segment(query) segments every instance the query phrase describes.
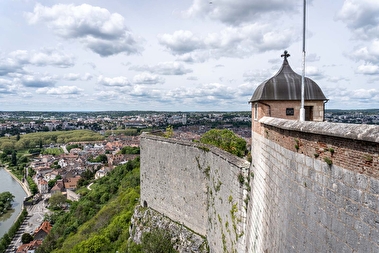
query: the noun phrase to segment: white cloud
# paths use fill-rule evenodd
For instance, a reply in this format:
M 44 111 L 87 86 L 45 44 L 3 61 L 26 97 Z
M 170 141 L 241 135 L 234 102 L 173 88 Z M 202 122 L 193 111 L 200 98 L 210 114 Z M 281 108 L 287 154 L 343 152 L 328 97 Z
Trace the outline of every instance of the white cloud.
M 86 81 L 88 81 L 92 79 L 93 78 L 92 74 L 88 73 L 85 73 L 81 78 L 81 80 Z
M 346 54 L 346 56 L 356 61 L 358 61 L 362 60 L 366 62 L 377 63 L 379 63 L 379 39 L 374 39 L 376 40 L 371 41 L 369 45 L 367 46 L 363 46 L 357 49 L 351 54 Z
M 133 54 L 137 54 L 141 52 L 141 39 L 132 34 L 126 26 L 123 16 L 117 13 L 111 13 L 106 9 L 86 4 L 78 5 L 68 4 L 58 4 L 51 7 L 47 7 L 40 4 L 37 4 L 32 12 L 26 13 L 25 16 L 30 24 L 44 23 L 59 36 L 66 39 L 77 39 L 89 49 L 103 57 L 120 53 Z
M 138 84 L 161 84 L 165 82 L 165 79 L 158 76 L 158 75 L 147 73 L 143 73 L 136 75 L 133 79 L 133 83 Z
M 263 24 L 254 23 L 240 27 L 228 27 L 217 33 L 210 33 L 204 37 L 196 36 L 188 31 L 179 31 L 175 32 L 171 35 L 165 34 L 159 38 L 160 44 L 164 46 L 174 55 L 184 55 L 179 60 L 190 62 L 210 58 L 218 59 L 222 57 L 239 58 L 250 57 L 253 53 L 257 53 L 274 50 L 281 50 L 287 47 L 299 38 L 293 28 L 279 29 L 273 30 L 271 26 Z
M 336 19 L 344 22 L 347 26 L 353 33 L 355 39 L 366 40 L 370 38 L 376 38 L 379 31 L 379 18 L 378 20 L 379 12 L 379 1 L 373 0 L 345 0 L 342 9 L 338 13 Z
M 48 87 L 40 88 L 36 90 L 36 93 L 40 94 L 53 95 L 77 95 L 79 94 L 84 90 L 75 86 L 60 86 L 58 87 L 54 87 L 50 88 Z
M 240 25 L 240 24 L 254 21 L 260 18 L 265 14 L 269 14 L 273 16 L 278 16 L 282 13 L 289 13 L 294 12 L 298 4 L 296 0 L 281 1 L 283 0 L 256 0 L 252 1 L 240 0 L 218 0 L 214 1 L 194 0 L 192 6 L 186 11 L 182 13 L 186 16 L 191 17 L 199 16 L 202 17 L 208 17 L 212 19 L 217 20 L 230 25 Z
M 263 69 L 259 70 L 254 70 L 256 71 L 250 70 L 243 73 L 244 81 L 244 82 L 255 83 L 261 83 L 267 79 L 273 76 L 273 74 L 271 70 L 266 69 Z
M 24 75 L 19 79 L 23 86 L 24 85 L 26 87 L 33 87 L 31 88 L 38 87 L 45 87 L 54 86 L 57 81 L 57 80 L 56 76 L 52 76 L 44 74 L 34 73 L 36 74 L 30 75 L 31 74 Z
M 31 51 L 29 52 L 25 50 L 18 50 L 10 53 L 10 55 L 13 59 L 21 64 L 29 64 L 42 67 L 43 66 L 47 66 L 49 65 L 57 67 L 65 68 L 74 66 L 75 61 L 75 57 L 72 55 L 64 53 L 56 49 L 52 48 L 43 48 L 39 51 Z
M 379 73 L 379 67 L 378 65 L 364 64 L 366 65 L 361 65 L 357 67 L 356 73 L 366 75 L 378 75 Z
M 158 39 L 160 43 L 170 49 L 170 51 L 174 53 L 175 54 L 183 54 L 191 52 L 204 47 L 204 45 L 202 41 L 202 38 L 200 38 L 195 35 L 190 31 L 186 31 L 180 30 L 179 31 L 175 31 L 172 35 L 168 34 L 158 35 Z
M 72 81 L 88 81 L 92 79 L 93 77 L 90 73 L 86 73 L 82 75 L 78 73 L 70 73 L 63 75 L 63 79 L 65 80 Z
M 70 81 L 75 81 L 80 79 L 80 74 L 70 73 L 65 75 L 64 76 L 63 78 Z
M 122 76 L 111 78 L 100 75 L 97 80 L 98 84 L 106 86 L 120 86 L 118 87 L 128 86 L 131 84 L 129 80 L 126 77 Z
M 96 93 L 96 99 L 99 100 L 118 100 L 120 97 L 120 93 L 115 91 L 101 91 Z
M 318 54 L 311 53 L 313 54 L 306 55 L 306 61 L 309 62 L 315 62 L 320 61 L 320 56 L 316 55 Z
M 323 73 L 318 67 L 314 66 L 306 66 L 305 70 L 306 70 L 305 74 L 307 75 L 305 76 L 308 76 L 312 78 L 319 79 L 324 78 L 324 74 Z
M 188 77 L 187 76 L 187 80 L 197 81 L 198 79 L 198 77 L 192 76 Z
M 12 94 L 16 93 L 17 89 L 17 85 L 14 84 L 11 80 L 5 79 L 0 79 L 0 94 Z
M 20 73 L 24 72 L 23 66 L 18 62 L 11 58 L 0 58 L 0 76 L 4 76 L 9 74 L 12 73 Z
M 145 65 L 143 66 L 136 66 L 129 68 L 132 70 L 142 71 L 146 71 L 152 73 L 163 75 L 183 75 L 194 72 L 190 69 L 186 69 L 182 63 L 176 62 L 161 62 L 154 66 Z

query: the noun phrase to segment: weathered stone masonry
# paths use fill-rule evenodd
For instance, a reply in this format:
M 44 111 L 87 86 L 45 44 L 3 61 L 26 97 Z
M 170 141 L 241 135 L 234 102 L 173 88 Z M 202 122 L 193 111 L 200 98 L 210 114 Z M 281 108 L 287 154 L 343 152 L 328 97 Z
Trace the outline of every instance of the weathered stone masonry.
M 260 121 L 262 127 L 260 132 L 253 132 L 253 156 L 252 169 L 254 173 L 254 179 L 252 183 L 251 204 L 248 211 L 247 238 L 246 252 L 379 252 L 379 214 L 378 149 L 379 128 L 375 126 L 292 121 L 264 117 Z M 326 164 L 324 158 L 330 159 L 331 165 Z
M 324 122 L 303 122 L 265 117 L 259 121 L 259 127 L 255 128 L 252 134 L 252 163 L 249 170 L 247 162 L 218 149 L 200 144 L 185 142 L 148 135 L 141 136 L 141 205 L 146 205 L 207 238 L 210 252 L 266 253 L 311 252 L 379 252 L 379 127 L 366 125 L 336 124 Z
M 196 143 L 187 142 L 145 134 L 141 138 L 141 204 L 149 207 L 184 225 L 199 234 L 207 238 L 210 252 L 243 252 L 245 245 L 246 203 L 248 203 L 247 192 L 248 171 L 250 164 L 246 161 L 214 147 Z

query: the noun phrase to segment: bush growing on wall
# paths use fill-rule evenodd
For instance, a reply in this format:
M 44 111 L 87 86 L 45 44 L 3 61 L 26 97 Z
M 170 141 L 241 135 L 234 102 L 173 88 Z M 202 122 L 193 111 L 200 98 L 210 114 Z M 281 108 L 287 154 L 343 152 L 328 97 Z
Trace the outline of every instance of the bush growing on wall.
M 239 157 L 243 157 L 246 154 L 247 150 L 246 145 L 246 141 L 242 138 L 236 135 L 233 131 L 226 129 L 213 129 L 203 134 L 200 140 L 200 142 L 207 144 L 213 145 L 222 149 Z

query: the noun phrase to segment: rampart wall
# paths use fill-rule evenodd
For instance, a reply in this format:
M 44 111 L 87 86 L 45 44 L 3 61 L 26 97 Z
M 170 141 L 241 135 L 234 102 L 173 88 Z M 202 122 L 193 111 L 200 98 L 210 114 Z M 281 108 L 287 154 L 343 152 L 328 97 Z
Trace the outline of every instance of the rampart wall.
M 379 126 L 359 125 L 319 122 L 304 122 L 264 117 L 252 133 L 252 161 L 251 166 L 245 161 L 213 147 L 148 135 L 141 136 L 141 205 L 148 206 L 207 238 L 210 252 L 266 253 L 291 252 L 379 252 Z
M 248 210 L 246 247 L 245 252 L 379 252 L 379 184 L 378 177 L 379 127 L 364 125 L 338 124 L 322 122 L 302 122 L 264 117 L 260 121 L 261 127 L 259 132 L 253 132 L 252 141 L 252 152 L 253 156 L 252 169 L 254 176 L 251 186 L 251 203 Z
M 207 238 L 210 252 L 243 252 L 245 245 L 246 204 L 248 203 L 247 194 L 248 171 L 250 164 L 246 161 L 214 147 L 207 146 L 202 144 L 182 141 L 145 134 L 141 138 L 141 205 L 149 207 L 180 223 L 199 234 Z

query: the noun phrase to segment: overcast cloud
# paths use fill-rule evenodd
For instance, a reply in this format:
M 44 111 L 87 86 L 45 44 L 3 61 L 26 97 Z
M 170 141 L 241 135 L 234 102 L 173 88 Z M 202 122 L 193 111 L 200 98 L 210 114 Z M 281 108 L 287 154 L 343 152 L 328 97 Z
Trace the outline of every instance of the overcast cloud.
M 0 30 L 3 39 L 0 48 L 0 110 L 141 110 L 202 111 L 251 110 L 248 102 L 258 85 L 275 74 L 280 68 L 283 61 L 281 55 L 285 49 L 291 54 L 288 60 L 293 70 L 301 74 L 302 60 L 302 2 L 291 0 L 231 0 L 143 1 L 100 1 L 84 3 L 79 1 L 41 1 L 30 0 L 26 1 L 0 1 Z M 328 99 L 327 108 L 379 108 L 379 1 L 372 0 L 307 1 L 306 75 L 318 83 Z

